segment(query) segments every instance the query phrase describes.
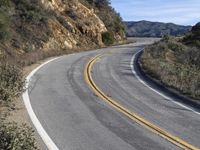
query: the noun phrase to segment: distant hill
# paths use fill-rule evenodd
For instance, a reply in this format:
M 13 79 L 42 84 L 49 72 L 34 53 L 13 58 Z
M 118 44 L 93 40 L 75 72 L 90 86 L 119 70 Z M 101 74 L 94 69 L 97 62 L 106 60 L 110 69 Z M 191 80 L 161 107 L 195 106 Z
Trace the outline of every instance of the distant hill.
M 178 25 L 171 23 L 152 22 L 148 21 L 140 21 L 136 22 L 132 21 L 127 21 L 129 22 L 124 22 L 124 23 L 126 27 L 126 33 L 128 37 L 161 37 L 165 35 L 181 36 L 182 35 L 187 32 L 191 30 L 192 27 L 190 26 L 184 26 Z

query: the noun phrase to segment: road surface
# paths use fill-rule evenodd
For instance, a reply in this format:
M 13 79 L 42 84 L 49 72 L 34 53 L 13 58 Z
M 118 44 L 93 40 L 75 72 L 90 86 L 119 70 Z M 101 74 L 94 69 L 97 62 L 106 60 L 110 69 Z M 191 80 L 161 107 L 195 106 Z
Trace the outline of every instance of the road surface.
M 90 87 L 86 81 L 84 71 L 89 60 L 99 54 L 104 55 L 91 66 L 90 74 L 97 87 L 108 97 L 114 100 L 123 107 L 141 117 L 150 123 L 159 127 L 163 130 L 172 135 L 195 147 L 200 147 L 200 115 L 176 104 L 164 98 L 143 85 L 133 74 L 130 66 L 130 62 L 133 55 L 144 47 L 144 45 L 153 42 L 147 39 L 140 40 L 137 43 L 119 46 L 63 56 L 47 64 L 34 74 L 29 85 L 29 95 L 31 104 L 34 111 L 41 124 L 53 141 L 60 150 L 131 150 L 138 149 L 142 150 L 151 149 L 155 150 L 166 149 L 181 149 L 180 147 L 159 135 L 150 129 L 138 123 L 105 101 Z

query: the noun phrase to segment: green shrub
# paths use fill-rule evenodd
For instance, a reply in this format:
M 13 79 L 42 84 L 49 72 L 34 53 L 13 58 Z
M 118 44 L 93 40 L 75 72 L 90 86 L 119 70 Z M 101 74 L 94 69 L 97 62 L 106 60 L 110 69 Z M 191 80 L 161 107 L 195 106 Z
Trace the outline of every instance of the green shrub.
M 102 40 L 104 44 L 108 46 L 113 44 L 115 40 L 114 39 L 114 35 L 112 33 L 108 32 L 104 32 L 103 34 L 102 32 Z
M 187 33 L 185 37 L 183 38 L 183 42 L 188 45 L 192 46 L 196 46 L 196 47 L 200 48 L 200 23 L 197 23 L 194 27 L 193 25 L 191 32 Z
M 3 150 L 37 150 L 36 142 L 34 136 L 34 132 L 31 128 L 26 125 L 19 126 L 15 123 L 6 123 L 1 121 L 3 120 L 0 120 L 0 149 Z
M 160 40 L 163 41 L 169 41 L 171 37 L 168 35 L 164 35 L 162 39 Z
M 196 25 L 192 27 L 192 33 L 197 36 L 200 36 L 200 23 L 197 23 Z
M 1 0 L 0 3 L 0 7 L 9 7 L 10 5 L 10 0 Z
M 94 4 L 94 0 L 85 0 L 90 4 Z
M 41 22 L 45 22 L 47 19 L 47 18 L 44 12 L 45 10 L 46 9 L 41 9 L 42 6 L 41 5 L 39 2 L 40 1 L 32 0 L 15 0 L 16 9 L 18 12 L 18 13 L 23 20 L 27 22 L 31 22 L 32 23 L 37 24 Z
M 19 96 L 23 90 L 24 83 L 23 79 L 23 75 L 21 69 L 20 69 L 14 65 L 11 65 L 7 63 L 6 64 L 2 63 L 0 65 L 0 99 L 0 103 L 8 104 L 10 102 L 17 96 Z
M 1 42 L 3 40 L 5 40 L 9 38 L 9 25 L 10 27 L 9 17 L 5 11 L 1 9 L 0 10 L 0 38 Z

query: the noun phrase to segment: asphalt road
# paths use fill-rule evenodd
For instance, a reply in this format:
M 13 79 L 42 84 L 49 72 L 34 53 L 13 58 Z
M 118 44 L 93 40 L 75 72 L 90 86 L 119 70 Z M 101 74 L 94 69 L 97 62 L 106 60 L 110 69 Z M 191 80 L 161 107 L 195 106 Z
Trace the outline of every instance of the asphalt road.
M 44 66 L 32 77 L 29 89 L 29 93 L 31 104 L 36 115 L 46 131 L 60 150 L 110 150 L 159 149 L 180 149 L 180 148 L 130 119 L 120 112 L 108 104 L 95 94 L 85 81 L 84 74 L 84 69 L 87 63 L 90 59 L 98 54 L 106 54 L 92 66 L 92 76 L 95 83 L 107 96 L 111 97 L 123 106 L 170 133 L 197 147 L 200 147 L 200 115 L 186 109 L 160 96 L 138 81 L 136 77 L 132 74 L 130 63 L 132 56 L 146 44 L 151 43 L 153 40 L 146 39 L 140 40 L 136 43 L 122 46 L 117 46 L 110 48 L 80 53 L 64 56 Z

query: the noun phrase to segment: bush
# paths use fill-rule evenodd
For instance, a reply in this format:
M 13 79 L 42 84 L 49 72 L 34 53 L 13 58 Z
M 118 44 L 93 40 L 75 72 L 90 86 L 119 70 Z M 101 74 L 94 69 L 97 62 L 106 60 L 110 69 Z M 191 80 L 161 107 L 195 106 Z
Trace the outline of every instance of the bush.
M 188 45 L 195 46 L 199 48 L 200 48 L 200 23 L 197 23 L 194 27 L 193 25 L 191 32 L 187 33 L 187 35 L 183 38 L 183 42 Z
M 48 19 L 47 18 L 44 12 L 45 10 L 46 9 L 41 9 L 40 7 L 41 3 L 40 5 L 39 1 L 33 0 L 15 0 L 16 9 L 18 12 L 18 13 L 23 20 L 27 22 L 35 24 L 39 24 L 40 22 L 44 22 Z
M 113 34 L 109 32 L 104 32 L 106 33 L 102 33 L 102 40 L 104 44 L 108 46 L 113 44 L 115 40 L 114 39 L 114 35 Z
M 86 0 L 88 3 L 93 5 L 94 4 L 94 0 Z
M 31 128 L 26 125 L 25 124 L 21 126 L 17 126 L 17 124 L 15 123 L 6 123 L 1 121 L 3 120 L 0 120 L 0 149 L 3 150 L 35 150 L 39 149 L 37 148 L 34 136 L 34 132 Z
M 5 8 L 10 6 L 10 0 L 1 0 L 0 2 L 0 6 L 1 8 L 4 7 Z
M 23 75 L 21 69 L 20 69 L 14 65 L 11 65 L 7 63 L 6 64 L 2 63 L 0 65 L 0 99 L 0 103 L 8 104 L 10 102 L 17 96 L 19 96 L 23 90 L 24 83 L 23 79 Z
M 3 11 L 5 10 L 0 9 L 0 38 L 1 42 L 3 40 L 5 40 L 9 38 L 9 23 L 10 25 L 9 21 L 9 17 L 6 12 Z

